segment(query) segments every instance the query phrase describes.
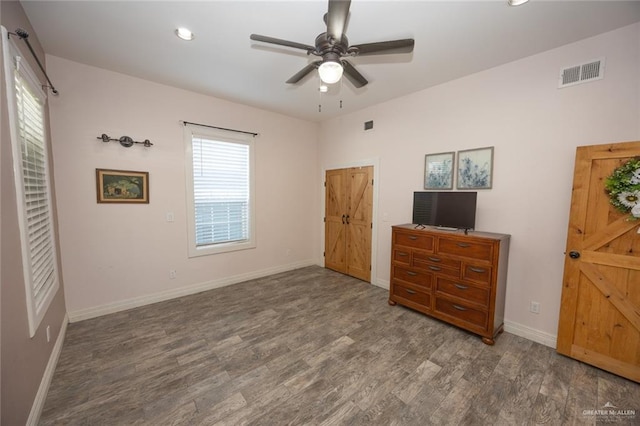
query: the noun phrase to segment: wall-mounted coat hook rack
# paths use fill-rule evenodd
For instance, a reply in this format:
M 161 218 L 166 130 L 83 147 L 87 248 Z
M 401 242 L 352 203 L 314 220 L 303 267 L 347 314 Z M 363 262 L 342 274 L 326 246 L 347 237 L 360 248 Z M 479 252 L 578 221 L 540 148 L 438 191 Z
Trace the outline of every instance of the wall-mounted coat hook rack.
M 117 139 L 115 138 L 111 138 L 107 135 L 103 133 L 102 135 L 96 138 L 106 142 L 115 141 L 120 143 L 124 147 L 130 147 L 134 144 L 141 144 L 146 147 L 150 147 L 154 144 L 147 139 L 141 142 L 139 141 L 134 141 L 131 137 L 127 136 L 123 136 Z

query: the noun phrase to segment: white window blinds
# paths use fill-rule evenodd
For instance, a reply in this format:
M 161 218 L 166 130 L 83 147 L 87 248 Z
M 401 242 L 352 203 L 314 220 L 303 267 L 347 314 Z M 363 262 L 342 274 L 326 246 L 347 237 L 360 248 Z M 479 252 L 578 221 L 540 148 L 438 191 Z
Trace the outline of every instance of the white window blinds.
M 29 262 L 32 284 L 31 284 L 36 311 L 41 308 L 48 292 L 54 287 L 56 279 L 55 270 L 55 260 L 53 248 L 51 215 L 49 199 L 49 189 L 47 171 L 47 156 L 45 143 L 44 122 L 44 105 L 36 95 L 30 91 L 29 87 L 25 80 L 16 73 L 15 78 L 15 84 L 19 139 L 22 161 L 22 175 L 24 214 L 26 237 L 25 243 L 28 248 Z
M 45 110 L 46 94 L 41 90 L 42 86 L 26 62 L 21 59 L 20 51 L 8 37 L 6 29 L 2 26 L 5 79 L 14 171 L 14 178 L 20 235 L 20 246 L 24 279 L 30 335 L 34 336 L 59 287 L 57 267 L 57 258 L 53 220 L 50 179 L 48 166 L 49 160 L 45 122 Z
M 185 140 L 187 147 L 188 191 L 190 198 L 189 205 L 189 222 L 190 256 L 196 256 L 255 247 L 253 217 L 253 137 L 237 135 L 191 126 L 186 131 Z
M 249 148 L 246 144 L 218 141 L 202 137 L 193 137 L 193 179 L 195 208 L 196 246 L 249 240 L 249 171 Z

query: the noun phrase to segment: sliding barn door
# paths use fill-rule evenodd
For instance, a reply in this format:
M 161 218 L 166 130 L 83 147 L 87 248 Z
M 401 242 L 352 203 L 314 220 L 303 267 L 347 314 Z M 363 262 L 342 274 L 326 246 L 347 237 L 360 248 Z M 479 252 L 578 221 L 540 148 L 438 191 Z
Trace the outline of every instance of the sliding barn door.
M 640 383 L 640 233 L 640 220 L 630 220 L 630 215 L 617 210 L 610 204 L 608 195 L 605 190 L 605 181 L 612 172 L 630 159 L 640 156 L 640 142 L 625 143 L 582 147 L 577 149 L 563 283 L 557 347 L 558 352 Z
M 373 182 L 373 167 L 362 167 L 326 171 L 325 210 L 325 266 L 329 268 L 369 282 L 371 278 L 371 242 L 372 220 Z

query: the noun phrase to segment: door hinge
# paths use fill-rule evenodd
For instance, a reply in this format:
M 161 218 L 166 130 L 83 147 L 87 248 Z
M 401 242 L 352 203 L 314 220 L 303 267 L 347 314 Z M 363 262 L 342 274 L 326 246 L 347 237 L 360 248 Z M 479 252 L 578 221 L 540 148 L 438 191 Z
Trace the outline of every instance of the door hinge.
M 371 230 L 373 227 L 373 223 L 371 223 Z
M 372 268 L 370 264 L 369 268 L 370 272 Z
M 372 179 L 371 181 L 372 187 L 374 184 L 374 179 Z
M 326 217 L 324 217 L 323 220 L 323 222 L 327 223 L 326 222 Z
M 326 187 L 326 181 L 324 181 L 324 187 Z
M 325 255 L 325 252 L 323 252 L 323 257 L 327 257 Z

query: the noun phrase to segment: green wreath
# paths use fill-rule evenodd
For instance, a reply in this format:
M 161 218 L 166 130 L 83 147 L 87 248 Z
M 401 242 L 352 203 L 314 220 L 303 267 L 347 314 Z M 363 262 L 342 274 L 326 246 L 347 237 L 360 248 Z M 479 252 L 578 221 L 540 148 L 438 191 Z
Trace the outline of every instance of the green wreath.
M 631 214 L 631 219 L 635 220 L 640 218 L 640 156 L 630 160 L 615 170 L 605 181 L 605 187 L 609 195 L 611 204 L 617 209 L 622 212 Z

